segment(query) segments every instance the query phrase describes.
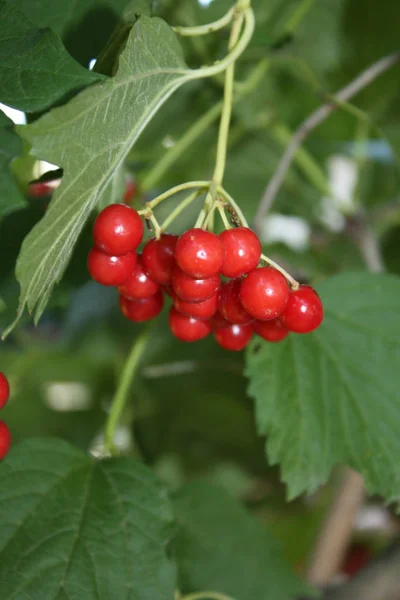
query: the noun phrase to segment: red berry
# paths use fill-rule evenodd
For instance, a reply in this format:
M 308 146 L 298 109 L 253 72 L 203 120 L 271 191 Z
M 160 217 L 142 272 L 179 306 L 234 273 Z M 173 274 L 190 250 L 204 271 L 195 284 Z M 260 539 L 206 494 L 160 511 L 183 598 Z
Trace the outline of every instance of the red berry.
M 173 307 L 170 312 L 169 317 L 169 324 L 172 334 L 181 341 L 188 342 L 194 342 L 202 339 L 208 336 L 211 331 L 211 326 L 207 321 L 198 319 L 181 314 Z
M 175 251 L 175 255 L 176 261 L 181 269 L 189 276 L 195 278 L 204 279 L 209 278 L 219 273 L 224 259 L 224 248 L 218 236 L 205 230 L 198 228 L 194 228 L 185 232 L 178 240 Z
M 233 324 L 231 322 L 227 320 L 221 315 L 219 311 L 217 311 L 209 320 L 209 322 L 213 330 L 220 329 L 225 327 L 229 327 Z
M 152 280 L 144 269 L 140 255 L 138 255 L 136 265 L 131 275 L 122 285 L 118 286 L 118 292 L 122 295 L 131 300 L 144 298 L 155 294 L 160 288 L 159 284 L 158 284 Z
M 219 237 L 225 249 L 225 258 L 221 270 L 221 274 L 227 277 L 236 278 L 245 274 L 256 268 L 260 260 L 262 250 L 260 241 L 255 233 L 248 228 L 242 227 L 232 229 L 223 231 Z
M 95 245 L 98 249 L 113 256 L 119 256 L 124 255 L 136 249 L 142 240 L 144 231 L 143 223 L 137 211 L 123 204 L 112 204 L 104 209 L 99 215 L 94 223 L 93 232 L 93 237 Z
M 31 198 L 38 198 L 49 197 L 53 193 L 54 189 L 48 182 L 34 182 L 28 185 L 28 196 Z
M 0 410 L 4 407 L 8 400 L 9 396 L 9 385 L 8 381 L 6 377 L 3 373 L 0 372 Z
M 323 320 L 324 313 L 322 303 L 316 291 L 310 286 L 303 285 L 298 289 L 291 292 L 285 309 L 280 318 L 284 326 L 290 331 L 298 333 L 308 333 L 319 327 Z
M 178 236 L 171 234 L 162 234 L 159 240 L 154 238 L 147 242 L 143 249 L 142 257 L 144 266 L 152 279 L 161 285 L 171 285 L 172 274 L 175 264 L 174 254 Z
M 241 303 L 239 298 L 241 282 L 240 280 L 231 280 L 231 281 L 224 283 L 220 291 L 219 298 L 218 309 L 222 316 L 231 323 L 240 324 L 247 324 L 253 321 L 253 317 L 247 312 Z
M 242 350 L 251 340 L 253 331 L 251 325 L 247 324 L 240 325 L 238 324 L 232 324 L 228 327 L 225 327 L 214 331 L 214 336 L 218 344 L 227 350 L 238 351 Z
M 270 342 L 278 342 L 282 340 L 287 337 L 289 331 L 284 327 L 279 318 L 266 321 L 254 321 L 252 324 L 254 332 L 264 339 Z
M 134 198 L 136 195 L 136 190 L 137 190 L 135 181 L 129 178 L 126 182 L 125 193 L 124 191 L 123 201 L 125 204 L 129 204 Z
M 240 300 L 246 311 L 256 319 L 261 320 L 270 320 L 276 318 L 282 314 L 286 306 L 290 292 L 288 285 L 284 276 L 278 271 L 270 267 L 264 267 L 252 270 L 241 283 L 240 292 Z
M 157 316 L 162 310 L 164 301 L 162 292 L 159 290 L 157 293 L 142 299 L 131 300 L 120 295 L 120 308 L 123 315 L 128 319 L 135 322 L 142 322 L 147 321 Z
M 111 256 L 93 247 L 89 252 L 87 265 L 90 274 L 93 279 L 104 286 L 117 286 L 125 282 L 132 273 L 135 267 L 137 259 L 135 253 L 131 252 L 121 256 Z
M 10 447 L 11 441 L 11 435 L 9 430 L 5 422 L 4 421 L 0 421 L 0 460 L 4 459 L 8 452 Z
M 203 279 L 195 279 L 190 277 L 177 266 L 176 266 L 173 272 L 172 279 L 172 287 L 176 295 L 181 299 L 190 302 L 200 302 L 208 299 L 215 295 L 220 287 L 220 279 L 218 275 L 215 275 L 209 278 Z
M 215 295 L 201 302 L 188 302 L 181 299 L 175 295 L 174 297 L 174 305 L 177 311 L 185 315 L 200 319 L 209 319 L 216 313 L 218 305 L 218 297 L 219 296 Z

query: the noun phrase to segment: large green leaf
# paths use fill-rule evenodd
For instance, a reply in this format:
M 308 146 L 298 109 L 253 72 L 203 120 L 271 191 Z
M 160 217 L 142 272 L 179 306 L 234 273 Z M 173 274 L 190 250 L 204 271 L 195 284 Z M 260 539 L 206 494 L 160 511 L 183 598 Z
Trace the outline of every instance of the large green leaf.
M 20 140 L 13 130 L 13 122 L 0 110 L 0 216 L 3 216 L 24 205 L 24 199 L 17 186 L 13 175 L 10 170 L 10 162 L 17 156 L 22 153 L 22 144 Z
M 120 67 L 114 78 L 85 90 L 66 105 L 49 113 L 31 125 L 19 128 L 19 132 L 32 146 L 34 155 L 64 167 L 63 182 L 56 192 L 45 216 L 25 239 L 17 265 L 17 276 L 22 288 L 19 315 L 26 304 L 31 312 L 36 306 L 36 321 L 41 316 L 54 284 L 61 278 L 78 236 L 87 218 L 144 127 L 165 101 L 179 86 L 193 77 L 193 72 L 186 68 L 176 36 L 165 22 L 158 18 L 152 18 L 142 15 L 132 29 L 124 51 L 120 57 Z
M 171 509 L 165 493 L 147 467 L 126 458 L 103 461 L 94 461 L 66 443 L 56 439 L 35 439 L 18 445 L 0 466 L 0 575 L 2 600 L 52 600 L 56 599 L 106 600 L 172 600 L 175 587 L 175 568 L 166 555 L 166 546 L 170 539 L 172 519 Z
M 324 324 L 314 333 L 305 336 L 292 334 L 280 344 L 254 342 L 247 354 L 247 375 L 250 379 L 249 394 L 256 400 L 256 416 L 259 432 L 267 437 L 267 455 L 271 464 L 281 463 L 282 474 L 291 498 L 303 492 L 311 492 L 327 480 L 333 466 L 338 463 L 350 465 L 364 476 L 367 487 L 371 493 L 379 493 L 389 501 L 400 500 L 400 465 L 398 459 L 400 452 L 400 371 L 398 366 L 400 358 L 400 279 L 394 276 L 362 273 L 336 275 L 318 287 L 325 306 Z
M 17 8 L 38 27 L 48 27 L 61 37 L 65 46 L 72 56 L 84 66 L 88 66 L 90 60 L 97 57 L 107 42 L 114 29 L 118 25 L 124 7 L 128 4 L 129 0 L 6 0 Z
M 283 556 L 278 544 L 264 528 L 252 518 L 238 502 L 223 490 L 203 482 L 197 482 L 189 485 L 177 494 L 175 501 L 175 509 L 180 527 L 175 545 L 180 581 L 180 588 L 186 593 L 205 589 L 227 594 L 238 600 L 264 600 L 268 598 L 275 600 L 285 600 L 305 591 L 306 587 L 296 577 Z
M 21 110 L 28 112 L 40 111 L 63 99 L 66 95 L 81 89 L 104 77 L 80 66 L 66 51 L 59 37 L 48 29 L 39 29 L 34 25 L 18 10 L 5 1 L 0 1 L 0 76 L 1 80 L 0 97 L 1 102 Z

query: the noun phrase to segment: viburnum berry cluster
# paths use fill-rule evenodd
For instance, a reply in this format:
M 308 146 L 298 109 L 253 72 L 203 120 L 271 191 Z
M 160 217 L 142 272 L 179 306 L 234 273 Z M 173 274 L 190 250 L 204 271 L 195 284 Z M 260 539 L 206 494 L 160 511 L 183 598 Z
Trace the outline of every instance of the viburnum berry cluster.
M 226 229 L 219 235 L 200 227 L 191 228 L 180 236 L 164 233 L 148 241 L 139 253 L 138 248 L 144 236 L 143 222 L 138 212 L 125 204 L 113 204 L 104 209 L 96 219 L 93 230 L 94 246 L 88 255 L 88 269 L 93 279 L 104 286 L 115 286 L 119 293 L 120 310 L 127 319 L 140 323 L 156 317 L 163 308 L 165 295 L 171 296 L 172 304 L 169 314 L 169 324 L 172 334 L 181 341 L 192 342 L 203 339 L 212 333 L 217 343 L 227 350 L 240 351 L 249 343 L 254 333 L 270 342 L 280 342 L 291 332 L 307 333 L 316 329 L 323 321 L 323 305 L 318 295 L 312 287 L 290 282 L 279 269 L 263 263 L 261 244 L 256 234 L 250 228 L 242 226 Z
M 8 452 L 10 447 L 11 441 L 11 435 L 7 425 L 3 420 L 0 420 L 0 460 L 4 459 Z M 5 406 L 8 400 L 10 391 L 8 381 L 5 375 L 0 371 L 0 410 Z

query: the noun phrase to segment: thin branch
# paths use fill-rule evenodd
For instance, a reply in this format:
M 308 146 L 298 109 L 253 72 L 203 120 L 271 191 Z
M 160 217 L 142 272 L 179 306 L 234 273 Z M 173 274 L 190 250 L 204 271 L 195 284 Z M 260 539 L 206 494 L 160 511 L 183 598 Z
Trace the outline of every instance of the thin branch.
M 342 480 L 336 495 L 336 499 L 330 508 L 317 542 L 308 572 L 308 579 L 311 584 L 318 586 L 323 586 L 330 583 L 339 570 L 344 558 L 351 538 L 356 516 L 365 496 L 363 478 L 357 473 L 350 469 L 345 469 Z
M 260 231 L 263 219 L 271 207 L 277 194 L 282 186 L 287 172 L 299 147 L 312 131 L 327 119 L 338 107 L 341 102 L 346 102 L 352 98 L 390 68 L 399 63 L 400 59 L 400 51 L 387 56 L 372 64 L 350 83 L 335 94 L 335 100 L 324 104 L 308 117 L 297 129 L 288 145 L 284 154 L 273 176 L 269 182 L 262 197 L 255 219 L 255 229 Z

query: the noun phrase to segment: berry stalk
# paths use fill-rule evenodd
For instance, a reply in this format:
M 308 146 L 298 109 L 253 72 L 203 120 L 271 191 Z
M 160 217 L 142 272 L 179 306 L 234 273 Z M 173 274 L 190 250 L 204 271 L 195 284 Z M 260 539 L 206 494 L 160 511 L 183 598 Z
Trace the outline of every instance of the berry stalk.
M 110 412 L 106 423 L 104 444 L 107 451 L 113 456 L 120 454 L 115 446 L 114 442 L 116 429 L 120 421 L 127 403 L 129 389 L 136 374 L 145 349 L 150 337 L 150 332 L 151 326 L 148 326 L 134 341 L 130 352 L 123 368 L 119 383 L 114 397 L 111 406 Z

